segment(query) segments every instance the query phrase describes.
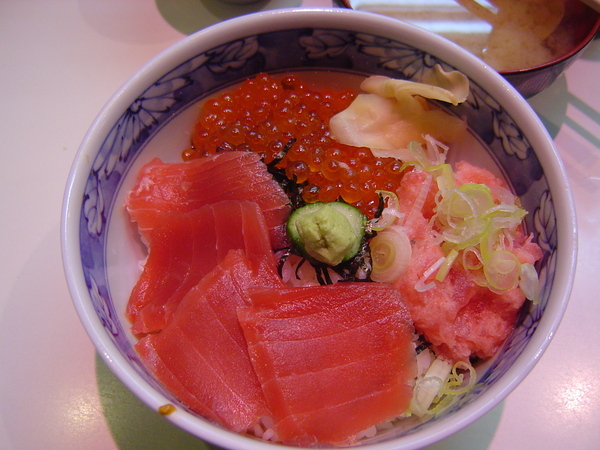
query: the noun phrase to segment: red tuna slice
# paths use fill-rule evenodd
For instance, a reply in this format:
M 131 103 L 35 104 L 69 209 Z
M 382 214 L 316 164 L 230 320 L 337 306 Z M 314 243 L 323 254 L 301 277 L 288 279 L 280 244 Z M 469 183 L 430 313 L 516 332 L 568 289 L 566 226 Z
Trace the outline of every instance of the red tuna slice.
M 435 352 L 451 361 L 468 361 L 470 357 L 488 358 L 494 355 L 514 328 L 519 311 L 525 301 L 525 295 L 517 288 L 496 294 L 485 287 L 478 286 L 465 271 L 460 263 L 455 263 L 443 282 L 421 292 L 415 290 L 425 272 L 444 255 L 438 242 L 431 236 L 429 220 L 433 212 L 431 205 L 436 183 L 430 183 L 430 175 L 423 172 L 414 171 L 405 174 L 397 193 L 400 203 L 400 209 L 406 216 L 405 230 L 412 243 L 412 257 L 407 272 L 395 284 L 411 314 L 415 327 L 432 345 Z M 505 184 L 488 171 L 460 161 L 457 165 L 456 179 L 458 184 L 469 182 L 488 184 L 496 194 L 507 189 Z M 517 230 L 513 244 L 513 250 L 521 262 L 533 263 L 542 256 L 541 249 Z M 427 199 L 423 204 L 423 209 L 416 211 L 413 206 L 424 191 L 428 192 Z
M 253 201 L 257 203 L 265 215 L 273 248 L 282 248 L 288 245 L 286 237 L 282 231 L 290 211 L 289 198 L 267 170 L 266 166 L 255 153 L 234 151 L 222 153 L 182 163 L 164 163 L 156 158 L 142 168 L 135 187 L 129 194 L 126 201 L 126 207 L 133 221 L 137 222 L 139 232 L 146 237 L 156 224 L 162 214 L 169 212 L 188 212 L 203 206 L 224 200 Z
M 258 268 L 239 250 L 231 250 L 224 260 L 191 289 L 181 302 L 171 322 L 159 333 L 145 336 L 136 345 L 136 349 L 146 365 L 169 391 L 192 410 L 205 417 L 238 432 L 245 432 L 257 424 L 261 416 L 269 414 L 261 388 L 249 358 L 247 347 L 237 316 L 237 308 L 248 305 L 248 298 L 242 293 L 250 286 L 281 286 L 282 282 L 269 263 Z
M 249 352 L 275 423 L 275 432 L 285 444 L 308 446 L 349 444 L 355 441 L 357 434 L 375 425 L 392 419 L 402 414 L 409 406 L 412 395 L 411 382 L 416 374 L 414 346 L 412 342 L 414 331 L 410 317 L 396 289 L 388 285 L 369 283 L 339 283 L 334 285 L 310 287 L 247 290 L 254 306 L 238 310 L 238 316 L 248 343 Z
M 254 264 L 259 264 L 265 259 L 275 268 L 276 261 L 271 249 L 266 223 L 258 205 L 252 202 L 224 201 L 196 209 L 188 213 L 173 212 L 163 215 L 148 237 L 149 253 L 142 272 L 130 296 L 125 314 L 132 323 L 132 334 L 141 334 L 158 332 L 168 323 L 182 299 L 192 287 L 196 285 L 204 275 L 211 271 L 231 249 L 243 249 Z

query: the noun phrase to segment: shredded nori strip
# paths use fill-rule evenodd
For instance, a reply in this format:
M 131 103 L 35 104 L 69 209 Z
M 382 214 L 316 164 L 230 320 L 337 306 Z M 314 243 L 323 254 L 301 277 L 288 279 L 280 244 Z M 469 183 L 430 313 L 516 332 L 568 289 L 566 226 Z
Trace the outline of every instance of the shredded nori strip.
M 317 279 L 321 285 L 329 284 L 333 284 L 333 282 L 329 273 L 328 268 L 327 266 L 319 265 L 320 266 L 315 266 L 315 268 Z
M 283 254 L 279 259 L 277 267 L 277 271 L 281 279 L 282 277 L 283 279 L 283 267 L 288 258 L 293 254 L 293 253 L 289 247 L 287 250 L 286 248 Z
M 305 205 L 305 202 L 302 197 L 302 192 L 305 185 L 297 182 L 296 178 L 290 180 L 287 176 L 284 169 L 277 167 L 277 166 L 293 146 L 296 142 L 296 138 L 291 138 L 279 152 L 275 154 L 273 160 L 266 164 L 268 171 L 279 184 L 290 199 L 290 203 L 293 209 L 299 208 Z
M 427 349 L 431 344 L 429 342 L 425 341 L 423 336 L 420 337 L 421 343 L 415 348 L 415 352 L 417 355 L 419 354 L 423 351 Z
M 378 206 L 376 211 L 374 215 L 374 219 L 376 219 L 380 218 L 382 214 L 385 207 L 385 203 L 383 195 L 380 193 L 379 192 L 378 199 Z
M 275 169 L 275 167 L 286 155 L 293 146 L 295 143 L 297 139 L 292 137 L 284 146 L 280 151 L 273 156 L 273 160 L 267 164 L 266 164 L 268 169 Z

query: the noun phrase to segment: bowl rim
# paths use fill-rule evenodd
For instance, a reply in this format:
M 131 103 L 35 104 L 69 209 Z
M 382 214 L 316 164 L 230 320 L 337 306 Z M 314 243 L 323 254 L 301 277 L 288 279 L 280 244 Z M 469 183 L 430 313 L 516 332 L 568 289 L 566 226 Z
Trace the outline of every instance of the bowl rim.
M 453 64 L 458 66 L 469 76 L 475 72 L 477 82 L 486 90 L 492 88 L 503 95 L 501 104 L 517 123 L 532 130 L 528 138 L 534 148 L 546 147 L 549 151 L 538 156 L 551 185 L 555 208 L 566 213 L 557 217 L 561 257 L 557 260 L 557 276 L 554 282 L 553 291 L 538 328 L 513 366 L 485 395 L 441 421 L 442 427 L 436 425 L 401 438 L 401 447 L 393 441 L 363 446 L 369 449 L 414 448 L 434 443 L 469 425 L 491 410 L 519 384 L 537 363 L 549 344 L 563 316 L 572 287 L 576 260 L 577 229 L 573 198 L 561 159 L 541 121 L 520 94 L 494 70 L 465 50 L 441 37 L 412 25 L 369 12 L 332 8 L 287 8 L 249 14 L 215 24 L 186 37 L 159 53 L 132 75 L 115 93 L 104 106 L 87 131 L 74 159 L 68 178 L 63 201 L 61 223 L 61 249 L 66 278 L 72 301 L 87 333 L 101 357 L 115 375 L 140 399 L 153 410 L 169 401 L 151 387 L 130 365 L 106 334 L 89 299 L 88 289 L 83 276 L 79 245 L 79 221 L 83 198 L 83 187 L 93 163 L 95 153 L 114 121 L 143 90 L 149 84 L 165 72 L 164 66 L 170 68 L 205 49 L 221 44 L 223 35 L 230 41 L 246 35 L 286 28 L 303 20 L 315 27 L 342 28 L 337 19 L 345 19 L 348 26 L 359 26 L 363 31 L 380 32 L 382 27 L 395 29 L 397 36 L 407 34 L 410 39 L 403 40 L 443 59 L 453 52 Z M 219 445 L 261 450 L 273 448 L 272 444 L 246 437 L 222 428 L 179 409 L 166 418 L 191 434 Z

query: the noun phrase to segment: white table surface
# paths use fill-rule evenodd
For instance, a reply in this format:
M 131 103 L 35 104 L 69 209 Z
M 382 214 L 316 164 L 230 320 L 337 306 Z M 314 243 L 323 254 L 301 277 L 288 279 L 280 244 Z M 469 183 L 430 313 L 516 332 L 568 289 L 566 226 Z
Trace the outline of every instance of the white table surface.
M 110 372 L 93 348 L 73 308 L 63 274 L 59 238 L 61 205 L 66 179 L 79 144 L 98 111 L 123 82 L 154 55 L 191 32 L 216 21 L 258 9 L 285 6 L 331 6 L 330 0 L 271 0 L 244 7 L 227 6 L 214 0 L 0 0 L 0 449 L 176 449 L 183 448 L 206 449 L 211 447 L 179 430 L 138 401 Z M 580 237 L 578 266 L 571 300 L 562 323 L 548 350 L 522 384 L 493 410 L 471 426 L 429 449 L 600 449 L 600 350 L 588 344 L 600 342 L 600 233 L 600 87 L 600 40 L 596 40 L 579 60 L 546 91 L 529 100 L 549 128 L 571 179 L 578 217 Z

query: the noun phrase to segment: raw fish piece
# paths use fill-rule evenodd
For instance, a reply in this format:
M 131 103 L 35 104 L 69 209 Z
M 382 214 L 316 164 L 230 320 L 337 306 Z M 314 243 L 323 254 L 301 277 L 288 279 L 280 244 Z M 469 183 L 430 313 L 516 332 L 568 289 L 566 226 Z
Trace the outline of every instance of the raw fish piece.
M 396 289 L 389 285 L 370 283 L 340 283 L 326 286 L 247 290 L 254 306 L 238 310 L 238 314 L 248 345 L 250 355 L 275 423 L 275 431 L 283 443 L 302 446 L 339 445 L 353 443 L 357 434 L 376 424 L 390 420 L 402 414 L 408 408 L 412 395 L 410 383 L 416 375 L 414 346 L 412 342 L 414 331 L 410 317 Z
M 267 170 L 266 166 L 254 152 L 235 152 L 220 153 L 186 162 L 167 164 L 156 158 L 143 167 L 140 171 L 136 185 L 127 197 L 126 206 L 132 220 L 136 222 L 142 236 L 147 237 L 165 212 L 189 212 L 202 206 L 224 200 L 253 201 L 259 205 L 265 216 L 273 248 L 283 248 L 288 244 L 283 230 L 290 211 L 289 198 Z
M 276 263 L 271 248 L 266 223 L 258 204 L 251 202 L 223 201 L 196 209 L 190 212 L 173 212 L 164 214 L 148 236 L 149 253 L 142 272 L 130 296 L 125 314 L 132 323 L 132 333 L 137 334 L 154 333 L 160 331 L 170 320 L 181 300 L 191 288 L 197 284 L 203 276 L 210 272 L 231 249 L 244 249 L 253 263 L 265 259 L 270 260 L 274 268 Z
M 450 361 L 468 361 L 470 357 L 488 358 L 494 355 L 514 328 L 519 311 L 525 301 L 525 297 L 521 290 L 516 288 L 500 293 L 491 292 L 487 287 L 477 286 L 458 262 L 453 265 L 443 283 L 438 283 L 434 287 L 419 293 L 415 288 L 425 271 L 444 255 L 438 243 L 431 234 L 429 222 L 435 206 L 434 197 L 437 186 L 433 182 L 421 211 L 414 211 L 415 200 L 419 195 L 423 185 L 427 186 L 429 175 L 423 172 L 414 171 L 405 174 L 397 192 L 400 203 L 399 211 L 407 215 L 405 230 L 412 243 L 412 256 L 408 271 L 394 284 L 401 293 L 413 319 L 417 332 L 424 334 L 426 340 L 430 342 L 435 352 Z M 491 188 L 493 197 L 501 196 L 508 191 L 504 183 L 487 170 L 475 167 L 465 162 L 457 162 L 455 178 L 458 185 L 469 182 L 486 184 Z M 518 229 L 514 237 L 514 253 L 522 263 L 533 263 L 543 256 L 540 248 L 530 240 Z
M 186 294 L 169 324 L 159 333 L 145 336 L 135 346 L 145 364 L 165 387 L 183 403 L 199 414 L 238 432 L 245 432 L 257 424 L 261 416 L 269 414 L 261 388 L 250 361 L 244 336 L 237 318 L 237 308 L 250 305 L 243 291 L 250 286 L 283 286 L 270 261 L 266 261 L 258 265 L 247 258 L 242 250 L 231 250 L 218 266 L 217 266 Z

